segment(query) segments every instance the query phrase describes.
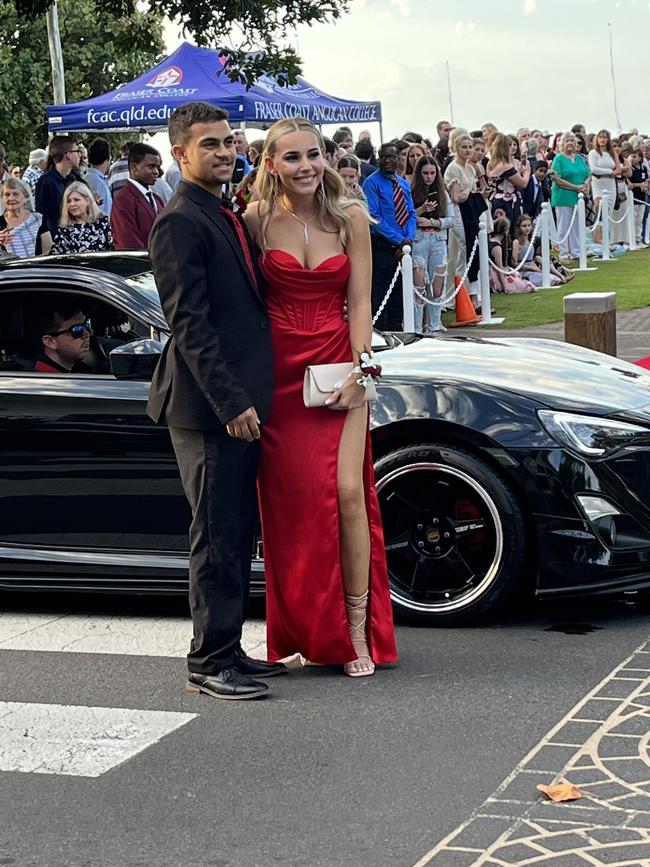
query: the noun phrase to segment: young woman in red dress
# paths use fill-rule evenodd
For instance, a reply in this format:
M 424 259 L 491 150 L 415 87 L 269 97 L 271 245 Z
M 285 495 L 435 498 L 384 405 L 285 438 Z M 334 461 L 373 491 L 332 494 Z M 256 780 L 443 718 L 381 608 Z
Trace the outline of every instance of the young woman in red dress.
M 358 366 L 360 353 L 371 346 L 371 254 L 368 213 L 361 205 L 346 198 L 343 180 L 324 160 L 324 143 L 316 127 L 304 119 L 292 118 L 276 122 L 268 132 L 258 177 L 259 201 L 249 204 L 244 219 L 260 247 L 274 353 L 274 394 L 271 414 L 261 432 L 259 486 L 267 586 L 267 644 L 271 661 L 296 653 L 315 664 L 342 664 L 347 675 L 359 677 L 374 674 L 375 664 L 395 662 L 396 651 L 381 521 L 374 482 L 365 391 L 354 372 L 333 395 L 327 407 L 305 408 L 302 395 L 303 376 L 307 365 L 353 361 Z M 344 301 L 348 306 L 348 322 L 343 318 Z

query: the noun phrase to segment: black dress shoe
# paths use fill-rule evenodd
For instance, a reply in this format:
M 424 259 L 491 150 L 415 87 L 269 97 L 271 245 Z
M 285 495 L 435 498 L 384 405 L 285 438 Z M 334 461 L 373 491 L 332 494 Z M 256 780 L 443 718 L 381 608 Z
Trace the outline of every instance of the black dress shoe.
M 185 690 L 191 692 L 204 693 L 216 698 L 234 700 L 242 700 L 259 698 L 269 694 L 268 686 L 258 682 L 245 675 L 235 665 L 231 665 L 214 674 L 205 675 L 189 672 Z
M 236 652 L 236 657 L 235 666 L 244 675 L 256 678 L 265 678 L 287 673 L 288 671 L 287 666 L 282 663 L 270 663 L 265 661 L 249 658 L 241 649 Z

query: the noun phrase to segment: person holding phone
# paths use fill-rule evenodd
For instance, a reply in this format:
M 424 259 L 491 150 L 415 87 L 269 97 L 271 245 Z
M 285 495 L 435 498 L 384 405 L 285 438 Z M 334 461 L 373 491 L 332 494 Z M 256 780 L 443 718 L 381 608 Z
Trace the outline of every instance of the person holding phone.
M 515 159 L 513 145 L 517 144 L 516 140 L 512 140 L 509 136 L 498 134 L 493 141 L 487 168 L 487 180 L 490 191 L 489 196 L 491 204 L 492 215 L 496 219 L 496 210 L 501 210 L 509 219 L 512 231 L 517 219 L 522 212 L 522 202 L 521 191 L 527 187 L 530 179 L 530 168 L 527 157 L 518 164 Z
M 448 231 L 454 224 L 454 207 L 445 188 L 439 165 L 432 156 L 423 156 L 417 161 L 413 174 L 411 188 L 416 214 L 416 230 L 413 248 L 414 266 L 420 258 L 425 273 L 428 277 L 429 291 L 425 293 L 431 301 L 441 297 L 443 288 L 446 268 Z M 426 333 L 444 331 L 441 321 L 441 306 L 427 304 L 416 296 L 415 301 L 415 329 Z

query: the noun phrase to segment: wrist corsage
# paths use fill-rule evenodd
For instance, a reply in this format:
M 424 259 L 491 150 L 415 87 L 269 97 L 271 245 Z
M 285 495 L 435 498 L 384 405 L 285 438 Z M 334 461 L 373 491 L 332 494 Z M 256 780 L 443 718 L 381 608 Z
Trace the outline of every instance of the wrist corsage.
M 363 351 L 359 353 L 359 365 L 353 369 L 355 373 L 360 373 L 360 377 L 357 379 L 357 383 L 367 389 L 372 385 L 373 387 L 382 375 L 382 366 L 373 361 L 372 352 L 364 346 Z

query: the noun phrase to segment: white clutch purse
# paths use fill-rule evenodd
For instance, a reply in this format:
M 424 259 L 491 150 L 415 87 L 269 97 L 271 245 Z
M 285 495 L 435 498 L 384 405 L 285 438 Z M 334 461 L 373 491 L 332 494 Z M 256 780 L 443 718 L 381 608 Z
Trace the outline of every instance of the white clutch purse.
M 304 404 L 307 408 L 324 406 L 327 399 L 331 394 L 342 386 L 354 367 L 352 362 L 317 365 L 311 365 L 306 368 L 303 384 L 303 398 Z M 377 394 L 374 382 L 370 381 L 365 388 L 365 401 L 376 399 Z

